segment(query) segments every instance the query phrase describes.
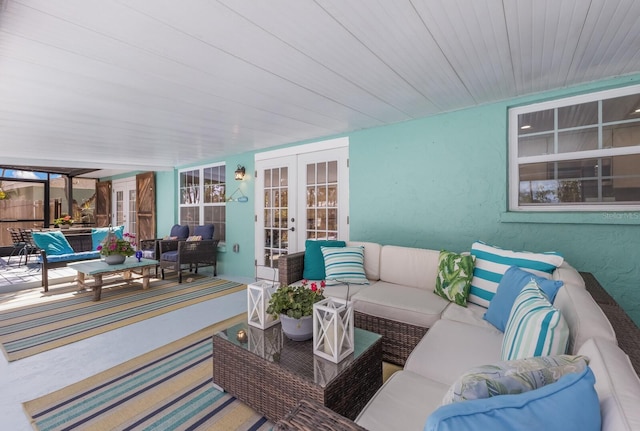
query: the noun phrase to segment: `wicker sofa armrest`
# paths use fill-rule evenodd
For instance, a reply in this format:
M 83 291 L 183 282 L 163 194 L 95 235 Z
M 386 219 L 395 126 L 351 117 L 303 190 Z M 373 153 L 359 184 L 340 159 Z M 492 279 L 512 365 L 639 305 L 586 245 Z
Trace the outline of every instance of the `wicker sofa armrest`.
M 274 426 L 273 431 L 291 431 L 295 430 L 306 431 L 326 430 L 341 431 L 367 431 L 354 422 L 327 408 L 319 404 L 303 398 L 295 408 Z
M 304 250 L 303 252 L 299 252 L 280 256 L 278 260 L 279 276 L 279 282 L 283 285 L 288 285 L 300 280 L 303 278 L 304 260 Z

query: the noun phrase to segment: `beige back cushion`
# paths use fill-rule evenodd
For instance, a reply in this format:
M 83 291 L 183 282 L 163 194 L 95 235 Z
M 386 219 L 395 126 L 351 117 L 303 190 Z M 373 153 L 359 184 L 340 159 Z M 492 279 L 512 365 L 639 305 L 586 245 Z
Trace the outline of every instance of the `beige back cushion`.
M 586 341 L 593 337 L 599 337 L 617 343 L 616 339 L 616 335 L 609 321 L 602 310 L 593 299 L 584 286 L 580 286 L 575 283 L 570 282 L 566 282 L 559 290 L 554 301 L 553 305 L 560 310 L 570 329 L 570 336 L 569 340 L 568 353 L 575 354 Z
M 433 250 L 386 245 L 382 247 L 380 269 L 380 279 L 387 282 L 397 284 L 429 290 L 434 290 L 438 267 L 439 251 Z
M 382 246 L 380 244 L 369 242 L 360 242 L 348 241 L 347 246 L 364 246 L 364 268 L 367 279 L 371 281 L 376 281 L 380 279 L 380 255 Z

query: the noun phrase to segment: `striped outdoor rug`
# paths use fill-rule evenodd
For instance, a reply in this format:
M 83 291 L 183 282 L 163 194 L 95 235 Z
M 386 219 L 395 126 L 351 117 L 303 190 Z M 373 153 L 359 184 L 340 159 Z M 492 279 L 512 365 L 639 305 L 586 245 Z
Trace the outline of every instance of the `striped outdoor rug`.
M 50 394 L 23 404 L 25 410 L 36 430 L 46 431 L 57 430 L 268 430 L 274 425 L 260 415 L 230 395 L 216 389 L 212 382 L 212 334 L 246 318 L 244 313 L 214 325 L 94 376 Z
M 97 302 L 92 301 L 92 291 L 77 293 L 70 297 L 0 312 L 0 344 L 9 362 L 77 341 L 181 308 L 224 295 L 246 289 L 246 285 L 229 281 L 204 277 L 197 277 L 192 281 L 179 284 L 175 281 L 153 281 L 149 289 L 143 290 L 138 286 L 124 286 L 116 288 L 103 289 L 102 300 Z

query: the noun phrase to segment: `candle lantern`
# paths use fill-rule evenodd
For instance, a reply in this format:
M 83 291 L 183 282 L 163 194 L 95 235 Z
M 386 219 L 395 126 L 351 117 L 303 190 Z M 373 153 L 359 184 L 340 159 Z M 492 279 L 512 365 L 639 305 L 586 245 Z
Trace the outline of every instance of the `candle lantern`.
M 271 296 L 278 288 L 278 283 L 271 281 L 262 280 L 248 285 L 247 292 L 247 298 L 248 324 L 263 329 L 268 328 L 279 322 L 279 317 L 275 318 L 266 311 L 268 307 Z
M 328 298 L 314 304 L 313 309 L 313 344 L 314 354 L 331 361 L 337 363 L 344 359 L 354 351 L 354 325 L 353 308 L 351 302 L 336 298 Z

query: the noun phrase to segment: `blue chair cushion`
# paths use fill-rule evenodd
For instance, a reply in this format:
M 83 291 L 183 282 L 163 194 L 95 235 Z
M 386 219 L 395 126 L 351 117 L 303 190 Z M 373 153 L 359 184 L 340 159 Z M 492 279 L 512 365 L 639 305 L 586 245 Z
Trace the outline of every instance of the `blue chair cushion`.
M 161 260 L 175 262 L 177 261 L 178 251 L 176 250 L 174 251 L 169 251 L 162 254 L 161 259 Z
M 81 260 L 96 259 L 100 259 L 100 253 L 97 251 L 85 251 L 87 252 L 82 252 L 66 254 L 56 255 L 47 255 L 47 261 L 51 263 L 71 261 Z M 43 259 L 39 256 L 39 262 Z
M 32 232 L 32 237 L 37 247 L 46 252 L 47 256 L 70 254 L 74 253 L 73 249 L 62 232 L 58 231 L 49 231 L 47 232 Z
M 469 400 L 441 406 L 430 415 L 424 427 L 424 431 L 448 431 L 471 430 L 509 431 L 530 430 L 561 431 L 569 430 L 601 431 L 601 417 L 599 399 L 594 387 L 595 377 L 590 368 L 586 367 L 583 371 L 565 375 L 556 382 L 528 392 L 512 395 L 501 395 L 483 399 Z
M 181 225 L 175 224 L 171 229 L 169 237 L 177 237 L 177 239 L 187 239 L 189 235 L 189 229 L 188 225 Z
M 110 228 L 106 227 L 101 228 L 92 228 L 92 234 L 91 232 L 92 240 L 92 250 L 97 250 L 97 248 L 105 239 L 108 233 Z M 112 228 L 115 234 L 119 239 L 123 239 L 124 225 L 120 225 L 122 226 L 117 226 Z
M 212 224 L 207 224 L 203 225 L 200 225 L 195 227 L 194 232 L 194 236 L 200 236 L 202 240 L 209 240 L 213 239 L 214 229 L 214 225 Z

